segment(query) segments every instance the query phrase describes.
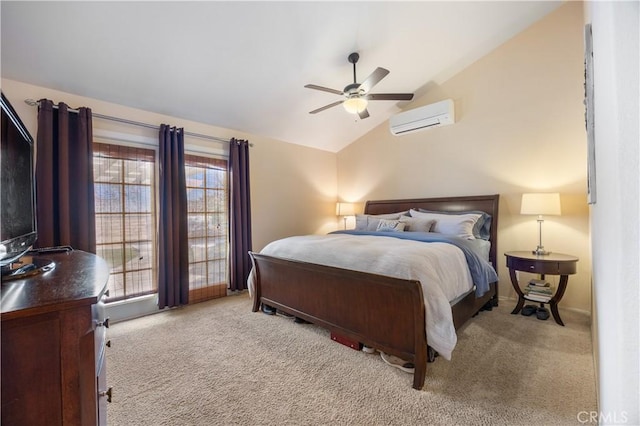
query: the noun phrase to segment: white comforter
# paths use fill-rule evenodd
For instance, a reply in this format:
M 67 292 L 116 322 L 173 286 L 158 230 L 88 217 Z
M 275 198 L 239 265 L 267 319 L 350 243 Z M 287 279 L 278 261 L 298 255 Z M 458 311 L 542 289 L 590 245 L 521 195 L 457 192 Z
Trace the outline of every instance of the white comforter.
M 429 243 L 385 237 L 362 235 L 333 234 L 290 237 L 270 243 L 260 252 L 267 255 L 297 260 L 400 278 L 417 280 L 421 283 L 425 300 L 427 340 L 428 344 L 444 358 L 449 359 L 457 341 L 451 308 L 449 302 L 470 291 L 474 285 L 463 252 L 452 244 L 434 242 Z M 252 270 L 247 283 L 251 295 L 255 286 L 255 277 Z

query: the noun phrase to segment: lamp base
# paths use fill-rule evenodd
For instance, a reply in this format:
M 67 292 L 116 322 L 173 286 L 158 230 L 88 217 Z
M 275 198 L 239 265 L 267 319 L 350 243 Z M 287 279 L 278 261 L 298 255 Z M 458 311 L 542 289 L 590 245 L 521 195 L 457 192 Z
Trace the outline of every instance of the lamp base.
M 543 246 L 539 246 L 534 250 L 532 250 L 532 254 L 538 255 L 541 256 L 548 255 L 552 253 L 551 251 L 546 251 Z

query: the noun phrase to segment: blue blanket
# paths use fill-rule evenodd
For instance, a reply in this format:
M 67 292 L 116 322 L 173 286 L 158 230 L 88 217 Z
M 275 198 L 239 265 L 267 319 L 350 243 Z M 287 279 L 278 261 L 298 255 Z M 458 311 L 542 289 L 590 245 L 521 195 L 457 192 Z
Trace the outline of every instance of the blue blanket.
M 465 256 L 473 281 L 476 286 L 476 297 L 480 297 L 488 291 L 490 283 L 497 282 L 498 278 L 497 273 L 490 263 L 485 260 L 476 253 L 472 244 L 467 240 L 458 237 L 448 236 L 443 234 L 427 232 L 390 232 L 368 231 L 343 230 L 330 233 L 334 234 L 368 235 L 390 237 L 425 242 L 440 242 L 452 244 L 461 249 Z

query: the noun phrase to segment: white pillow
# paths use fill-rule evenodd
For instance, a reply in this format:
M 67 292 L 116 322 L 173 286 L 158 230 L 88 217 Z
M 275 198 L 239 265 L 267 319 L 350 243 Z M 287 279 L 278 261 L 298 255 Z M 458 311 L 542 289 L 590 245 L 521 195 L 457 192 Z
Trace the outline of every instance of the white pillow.
M 405 216 L 401 216 L 398 220 L 406 225 L 404 231 L 411 232 L 430 232 L 436 220 L 431 219 L 427 219 Z
M 397 220 L 381 219 L 380 218 L 377 226 L 376 231 L 394 231 L 399 232 L 404 231 L 405 224 Z
M 475 239 L 473 232 L 474 226 L 481 216 L 480 214 L 470 214 L 452 215 L 432 213 L 426 213 L 411 209 L 410 212 L 411 217 L 435 220 L 435 222 L 431 230 L 433 232 L 460 237 L 466 239 Z
M 408 214 L 408 211 L 395 213 L 375 215 L 360 214 L 356 215 L 356 225 L 355 230 L 360 231 L 376 231 L 380 219 L 398 220 L 402 215 Z

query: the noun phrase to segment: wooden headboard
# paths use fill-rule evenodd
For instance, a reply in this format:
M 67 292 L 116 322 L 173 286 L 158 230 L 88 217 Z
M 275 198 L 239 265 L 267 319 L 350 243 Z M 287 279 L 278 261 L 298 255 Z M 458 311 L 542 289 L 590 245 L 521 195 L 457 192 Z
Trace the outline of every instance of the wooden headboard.
M 491 245 L 489 257 L 493 266 L 497 271 L 497 238 L 499 197 L 498 193 L 493 195 L 465 196 L 433 198 L 410 199 L 398 200 L 381 200 L 367 201 L 365 205 L 364 214 L 381 214 L 398 212 L 413 209 L 424 209 L 428 210 L 456 212 L 460 211 L 477 210 L 485 212 L 491 215 L 492 220 L 490 232 L 490 237 Z

